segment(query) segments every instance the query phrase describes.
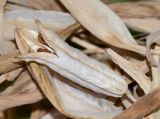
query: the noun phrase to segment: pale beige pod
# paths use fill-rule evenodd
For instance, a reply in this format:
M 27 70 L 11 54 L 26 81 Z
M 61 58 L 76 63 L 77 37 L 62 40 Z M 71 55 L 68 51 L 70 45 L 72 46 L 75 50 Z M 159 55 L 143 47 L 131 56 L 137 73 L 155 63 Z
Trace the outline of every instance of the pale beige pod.
M 19 37 L 23 37 L 23 38 L 31 48 L 33 50 L 39 53 L 34 53 L 23 56 L 21 59 L 26 61 L 27 62 L 34 61 L 45 65 L 49 67 L 63 76 L 74 82 L 79 84 L 80 85 L 90 89 L 96 92 L 104 94 L 113 96 L 118 97 L 122 96 L 126 91 L 127 89 L 127 84 L 125 80 L 119 75 L 114 72 L 110 67 L 98 61 L 87 56 L 79 50 L 74 48 L 70 46 L 58 37 L 58 35 L 47 29 L 38 22 L 37 21 L 38 27 L 45 43 L 45 45 L 40 43 L 39 41 L 34 39 L 38 39 L 38 33 L 33 31 L 27 30 L 18 30 Z
M 114 104 L 111 100 L 107 100 L 106 97 L 98 94 L 86 89 L 61 76 L 52 70 L 51 70 L 45 66 L 31 62 L 27 65 L 30 72 L 41 89 L 45 95 L 56 109 L 63 114 L 67 116 L 72 118 L 85 119 L 91 118 L 92 119 L 110 119 L 112 118 L 119 113 L 122 112 L 122 107 L 116 106 Z M 27 52 L 28 51 L 34 53 L 38 51 L 35 49 L 41 46 L 37 46 L 34 48 L 29 50 L 29 47 L 26 46 L 28 46 L 24 40 L 25 37 L 21 37 L 20 32 L 16 30 L 16 41 L 19 49 L 22 54 L 26 54 Z M 25 34 L 28 39 L 32 39 L 32 38 L 36 41 L 37 40 L 33 38 L 37 38 L 38 37 L 31 37 L 33 32 L 30 34 Z M 52 52 L 48 50 L 50 49 L 41 49 L 41 51 Z M 32 42 L 28 42 L 29 44 Z

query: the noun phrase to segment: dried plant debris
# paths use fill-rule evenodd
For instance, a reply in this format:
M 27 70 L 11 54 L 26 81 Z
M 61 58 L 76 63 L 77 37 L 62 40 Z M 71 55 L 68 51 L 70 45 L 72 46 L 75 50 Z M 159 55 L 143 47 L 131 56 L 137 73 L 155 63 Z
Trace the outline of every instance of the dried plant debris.
M 28 105 L 30 114 L 23 118 L 40 119 L 65 119 L 69 118 L 84 119 L 160 119 L 160 95 L 160 62 L 160 32 L 159 21 L 160 2 L 157 0 L 140 1 L 142 0 L 114 3 L 110 3 L 113 1 L 103 0 L 48 0 L 44 1 L 40 0 L 1 0 L 0 5 L 0 95 L 0 118 L 7 119 L 11 117 L 10 113 L 16 113 L 15 109 Z M 47 103 L 48 107 L 44 106 L 43 103 Z
M 125 93 L 127 87 L 126 83 L 123 78 L 122 78 L 111 69 L 107 66 L 95 60 L 88 57 L 83 53 L 69 46 L 54 33 L 50 31 L 45 28 L 37 21 L 38 27 L 45 43 L 47 44 L 45 45 L 41 44 L 40 42 L 36 41 L 38 38 L 38 32 L 37 35 L 37 39 L 34 35 L 33 37 L 35 37 L 35 40 L 30 38 L 25 38 L 25 36 L 26 32 L 30 33 L 30 37 L 32 33 L 37 34 L 32 31 L 26 31 L 21 30 L 18 31 L 18 35 L 24 39 L 34 52 L 39 52 L 37 53 L 29 54 L 25 56 L 21 57 L 21 59 L 27 61 L 27 62 L 32 61 L 33 61 L 46 65 L 53 70 L 57 72 L 63 76 L 79 84 L 96 92 L 102 93 L 103 94 L 107 94 L 115 96 L 120 96 Z M 68 62 L 69 59 L 72 62 Z
M 43 2 L 40 0 L 26 0 L 28 1 L 22 0 L 9 0 L 7 1 L 6 10 L 16 10 L 21 8 L 22 9 L 30 9 L 37 10 L 41 9 L 46 10 L 50 10 L 61 11 L 65 8 L 60 4 L 59 5 L 59 1 L 55 0 L 47 0 L 44 2 Z
M 71 116 L 72 117 L 83 117 L 102 118 L 110 118 L 112 117 L 121 111 L 121 109 L 116 108 L 112 103 L 106 100 L 98 98 L 99 97 L 95 95 L 95 96 L 91 93 L 90 95 L 88 90 L 87 93 L 85 93 L 86 91 L 78 86 L 75 87 L 72 83 L 72 86 L 71 84 L 63 83 L 64 82 L 62 81 L 67 79 L 62 79 L 59 77 L 56 78 L 50 71 L 46 69 L 44 72 L 47 74 L 48 79 L 45 79 L 48 80 L 53 83 L 52 84 L 48 84 L 43 81 L 44 82 L 39 82 L 40 79 L 36 79 L 40 86 L 44 85 L 43 86 L 46 84 L 46 86 L 51 85 L 52 85 L 52 88 L 49 88 L 50 91 L 53 90 L 55 95 L 54 99 L 49 99 L 54 102 L 51 103 L 56 107 L 63 113 Z M 20 31 L 18 31 L 19 39 L 20 40 L 22 40 L 24 37 Z M 36 69 L 34 65 L 32 64 L 30 65 L 32 69 L 31 71 L 34 70 L 33 74 L 34 73 L 36 73 Z M 83 107 L 82 110 L 77 108 L 79 106 Z M 30 40 L 29 38 L 25 38 L 25 40 Z M 47 93 L 45 88 L 43 92 Z M 91 112 L 87 112 L 87 110 L 90 110 L 92 111 Z M 34 74 L 35 77 L 39 75 Z M 101 104 L 104 106 L 102 108 L 101 105 L 98 104 Z M 94 105 L 91 104 L 93 104 L 92 101 L 94 101 Z M 92 110 L 90 109 L 94 108 L 95 110 Z M 32 48 L 33 52 L 35 49 Z M 103 113 L 99 115 L 98 114 L 98 113 Z M 31 41 L 25 41 L 27 42 L 31 42 Z M 58 103 L 55 105 L 56 101 Z M 48 95 L 52 95 L 50 94 L 45 94 Z M 49 96 L 49 98 L 53 98 L 51 97 Z M 95 107 L 91 107 L 93 106 L 97 106 Z M 44 79 L 41 79 L 41 80 L 45 80 Z M 98 108 L 97 111 L 96 108 Z M 43 88 L 45 87 L 40 87 Z M 104 107 L 105 106 L 106 104 L 106 107 Z M 71 108 L 74 107 L 76 108 Z M 101 109 L 103 110 L 98 110 Z M 24 30 L 23 32 L 25 32 Z M 36 38 L 35 40 L 37 40 Z M 38 71 L 37 73 L 39 73 Z M 38 78 L 40 78 L 39 76 Z M 89 101 L 89 105 L 88 103 Z M 103 104 L 101 103 L 105 103 Z M 43 52 L 43 49 L 42 50 Z M 60 100 L 57 100 L 58 99 Z M 65 103 L 66 102 L 68 103 Z M 57 107 L 58 106 L 60 107 Z
M 151 33 L 155 32 L 159 30 L 159 19 L 160 13 L 159 15 L 160 7 L 160 3 L 158 2 L 153 2 L 143 1 L 141 2 L 137 1 L 139 2 L 131 2 L 119 3 L 115 3 L 108 6 L 117 13 L 123 20 L 126 24 L 128 26 L 133 29 L 137 31 Z
M 150 92 L 151 88 L 151 82 L 149 78 L 147 78 L 147 77 L 142 71 L 138 70 L 138 68 L 133 64 L 128 61 L 119 55 L 114 52 L 113 50 L 109 49 L 108 48 L 107 52 L 110 56 L 113 61 L 117 64 L 132 77 L 140 86 L 144 91 L 146 93 Z
M 51 29 L 55 32 L 60 32 L 67 29 L 69 27 L 76 23 L 75 19 L 70 15 L 66 13 L 59 12 L 53 11 L 35 10 L 13 10 L 15 11 L 10 11 L 5 13 L 4 16 L 4 21 L 5 19 L 4 25 L 6 26 L 4 26 L 6 33 L 4 35 L 5 39 L 8 40 L 13 40 L 14 38 L 14 29 L 17 28 L 25 28 L 29 29 L 36 30 L 36 26 L 34 22 L 35 19 L 39 19 L 46 27 Z

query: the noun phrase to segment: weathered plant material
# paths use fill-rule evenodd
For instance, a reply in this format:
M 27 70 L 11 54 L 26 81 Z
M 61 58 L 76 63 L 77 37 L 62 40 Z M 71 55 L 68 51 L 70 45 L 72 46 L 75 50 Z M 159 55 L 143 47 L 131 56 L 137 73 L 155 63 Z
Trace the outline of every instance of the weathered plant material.
M 1 61 L 0 65 L 1 69 L 0 67 L 0 74 L 6 73 L 14 70 L 22 66 L 21 65 L 19 62 L 20 60 L 13 58 L 19 56 L 20 55 L 18 51 L 12 51 L 14 52 L 1 56 L 0 57 L 0 63 Z
M 68 14 L 66 13 L 58 12 L 54 11 L 34 10 L 14 10 L 16 11 L 11 11 L 7 12 L 4 14 L 4 18 L 5 22 L 4 23 L 4 27 L 6 32 L 4 32 L 4 38 L 7 40 L 13 40 L 14 38 L 14 29 L 17 28 L 24 28 L 34 30 L 36 30 L 36 26 L 34 22 L 35 19 L 37 19 L 41 20 L 44 25 L 48 28 L 49 28 L 55 32 L 56 32 L 61 33 L 61 36 L 64 37 L 69 35 L 67 34 L 71 34 L 71 32 L 66 32 L 66 30 L 69 27 L 75 24 L 77 24 L 76 23 L 75 19 Z M 75 26 L 73 30 L 77 28 L 78 26 L 76 28 Z M 65 31 L 63 31 L 64 29 Z M 61 32 L 64 32 L 62 33 Z
M 159 27 L 160 20 L 158 19 L 160 15 L 159 13 L 160 9 L 159 10 L 160 3 L 156 2 L 140 1 L 141 2 L 137 1 L 139 2 L 130 2 L 118 3 L 110 4 L 109 7 L 119 15 L 123 20 L 126 24 L 128 26 L 133 29 L 137 31 L 151 33 L 155 32 L 160 30 Z
M 124 118 L 136 119 L 141 118 L 149 114 L 157 109 L 159 109 L 160 105 L 159 103 L 160 97 L 159 98 L 160 90 L 159 85 L 160 81 L 160 77 L 158 71 L 159 73 L 159 56 L 153 55 L 155 56 L 151 56 L 149 50 L 152 43 L 159 43 L 159 32 L 154 32 L 156 33 L 153 33 L 147 37 L 147 45 L 148 53 L 147 51 L 148 60 L 149 60 L 152 67 L 152 80 L 153 78 L 152 85 L 151 90 L 152 90 L 149 94 L 144 96 L 122 113 L 114 118 L 115 119 L 126 119 Z M 157 114 L 155 113 L 159 113 L 158 111 L 152 114 L 153 116 Z M 156 46 L 155 49 L 159 49 L 159 46 Z M 141 109 L 137 111 L 137 109 Z M 153 98 L 150 98 L 151 97 Z
M 159 44 L 160 42 L 159 34 L 160 32 L 158 31 L 154 33 L 153 33 L 149 36 L 147 38 L 147 43 L 146 41 L 147 47 L 147 55 L 146 55 L 148 59 L 149 62 L 150 60 L 151 65 L 157 66 L 160 65 L 156 63 L 153 58 L 150 52 L 150 48 L 152 44 L 157 43 Z M 159 62 L 158 61 L 158 63 L 159 63 Z
M 34 41 L 26 41 L 35 52 L 39 52 L 41 53 L 31 54 L 21 57 L 22 60 L 29 61 L 35 61 L 39 63 L 44 64 L 51 68 L 53 70 L 57 72 L 75 82 L 96 92 L 98 92 L 104 94 L 115 96 L 121 96 L 126 90 L 126 84 L 123 78 L 122 78 L 117 74 L 113 72 L 110 68 L 95 60 L 88 57 L 81 52 L 73 48 L 68 45 L 63 41 L 55 34 L 45 28 L 38 22 L 37 22 L 40 32 L 44 40 L 44 41 L 49 47 L 43 45 L 39 43 L 39 44 Z M 21 34 L 23 34 L 28 31 L 22 31 Z M 118 86 L 121 85 L 121 88 L 117 90 Z M 68 60 L 72 61 L 70 65 L 68 61 Z M 75 67 L 73 71 L 73 66 Z M 39 50 L 42 49 L 42 52 Z M 43 57 L 47 57 L 47 59 L 45 58 Z M 79 70 L 82 69 L 84 70 Z
M 107 49 L 107 52 L 113 61 L 117 64 L 126 72 L 137 82 L 144 91 L 145 93 L 149 93 L 151 89 L 151 82 L 149 78 L 147 78 L 147 77 L 142 71 L 138 70 L 138 68 L 131 63 L 125 59 L 123 58 L 115 52 L 113 50 L 109 49 Z
M 56 109 L 51 109 L 53 110 L 49 110 L 46 114 L 41 117 L 41 119 L 47 119 L 49 118 L 60 119 L 58 118 L 63 119 L 67 119 L 67 117 L 58 112 Z
M 6 3 L 6 0 L 1 0 L 0 3 L 0 37 L 1 35 L 0 40 L 0 54 L 4 54 L 5 50 L 4 52 L 5 48 L 3 45 L 4 44 L 3 41 L 4 43 L 3 39 L 4 41 L 3 35 L 4 31 L 3 30 L 3 17 L 4 11 L 4 7 Z
M 36 90 L 37 88 L 37 87 L 33 81 L 31 76 L 30 76 L 26 70 L 22 70 L 24 71 L 20 72 L 20 74 L 16 77 L 14 81 L 12 81 L 12 85 L 9 85 L 9 86 L 5 88 L 5 90 L 0 93 L 0 95 L 9 95 L 19 93 L 28 92 L 32 92 L 32 90 Z
M 44 69 L 36 64 L 32 63 L 31 63 L 29 67 L 30 70 L 33 75 L 40 86 L 42 90 L 50 100 L 55 107 L 61 112 L 71 117 L 75 117 L 82 118 L 86 117 L 89 118 L 111 118 L 121 111 L 122 110 L 116 107 L 110 102 L 95 94 L 93 92 L 89 93 L 91 91 L 87 91 L 81 87 L 78 86 L 72 83 L 71 84 L 69 83 L 68 85 L 67 80 L 68 79 L 61 79 L 60 76 L 56 77 L 55 72 L 53 75 L 48 69 L 42 70 Z M 27 32 L 33 35 L 34 31 L 18 30 L 16 36 L 17 34 L 17 42 L 20 49 L 22 48 L 20 42 L 25 42 L 31 47 L 32 51 L 36 52 L 38 51 L 34 49 L 36 48 L 30 46 L 30 43 L 36 43 L 36 40 L 37 40 L 37 44 L 35 44 L 35 47 L 38 43 L 37 37 L 38 39 L 38 33 L 37 33 L 36 37 L 33 36 L 32 40 L 26 37 L 29 35 L 24 34 Z M 47 29 L 44 29 L 42 25 L 39 24 L 40 30 L 46 30 L 48 33 Z M 41 79 L 42 77 L 46 77 L 45 81 L 42 81 L 45 79 Z M 103 106 L 102 108 L 99 104 L 100 104 L 104 105 Z M 41 77 L 39 77 L 39 73 L 41 73 Z M 77 108 L 77 107 L 81 106 L 81 109 Z M 90 112 L 86 111 L 90 110 Z M 33 39 L 33 38 L 37 38 L 35 39 Z M 41 46 L 43 46 L 42 43 Z M 47 74 L 47 76 L 44 75 Z M 63 82 L 66 80 L 66 82 Z M 94 109 L 94 110 L 91 109 L 95 108 Z M 20 51 L 23 52 L 25 51 Z M 63 103 L 66 102 L 68 103 Z
M 55 0 L 47 0 L 44 2 L 40 0 L 26 0 L 28 1 L 22 0 L 8 0 L 8 1 L 7 5 L 8 5 L 9 3 L 10 7 L 7 6 L 7 10 L 8 9 L 13 9 L 11 10 L 17 9 L 18 6 L 23 8 L 24 10 L 24 8 L 29 9 L 39 10 L 40 9 L 47 10 L 51 10 L 62 11 L 63 9 L 63 7 L 60 3 L 59 5 L 59 1 Z
M 9 95 L 5 95 L 4 97 L 4 95 L 0 96 L 0 111 L 3 111 L 9 108 L 15 107 L 16 106 L 20 106 L 26 104 L 30 104 L 34 103 L 43 99 L 43 97 L 39 91 L 40 90 L 35 90 L 35 91 L 33 90 L 32 92 L 28 92 L 27 94 L 27 92 L 22 94 L 22 93 L 13 94 Z
M 0 41 L 4 40 L 3 39 L 3 19 L 4 7 L 6 3 L 6 0 L 1 0 L 0 5 L 0 33 L 1 37 Z
M 114 119 L 138 119 L 142 118 L 148 114 L 152 112 L 160 107 L 159 100 L 160 102 L 160 89 L 158 88 L 156 89 L 152 92 L 146 95 L 140 99 L 126 110 L 122 113 L 112 119 Z
M 160 64 L 159 29 L 160 3 L 157 1 L 139 1 L 116 3 L 106 0 L 47 0 L 1 0 L 0 5 L 0 118 L 12 118 L 15 114 L 15 107 L 28 104 L 30 114 L 23 118 L 38 119 L 49 119 L 47 118 L 62 119 L 72 118 L 81 119 L 138 119 L 142 118 L 147 119 L 160 119 L 160 87 L 159 89 L 160 81 Z M 42 105 L 47 103 L 48 107 Z
M 49 71 L 46 71 L 47 74 L 50 80 L 55 88 L 57 95 L 58 100 L 59 98 L 59 102 L 65 112 L 71 115 L 76 115 L 76 117 L 83 118 L 85 118 L 83 117 L 96 119 L 105 118 L 111 118 L 121 112 L 121 109 L 117 107 L 114 106 L 111 102 L 106 100 L 102 97 L 101 97 L 94 93 L 90 92 L 83 88 L 72 83 L 64 81 L 67 79 L 64 79 L 59 76 L 56 77 L 54 74 Z M 77 108 L 77 107 L 81 107 L 82 108 Z M 99 105 L 102 104 L 103 106 Z
M 120 18 L 105 5 L 100 1 L 96 0 L 96 1 L 91 0 L 87 1 L 83 0 L 82 1 L 66 0 L 60 0 L 62 3 L 71 13 L 80 23 L 92 33 L 101 40 L 107 43 L 117 47 L 126 49 L 137 52 L 141 54 L 145 54 L 146 50 L 145 48 L 136 44 L 136 42 L 131 35 L 124 24 Z M 84 12 L 80 9 L 78 8 L 83 8 Z

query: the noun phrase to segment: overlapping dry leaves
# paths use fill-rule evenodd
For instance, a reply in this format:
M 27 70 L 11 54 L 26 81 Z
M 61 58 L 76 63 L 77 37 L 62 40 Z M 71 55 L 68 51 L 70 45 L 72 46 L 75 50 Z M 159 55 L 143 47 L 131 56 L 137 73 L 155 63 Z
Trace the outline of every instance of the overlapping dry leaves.
M 69 118 L 88 119 L 137 119 L 141 118 L 148 119 L 160 119 L 160 113 L 159 109 L 160 105 L 160 63 L 159 65 L 160 53 L 160 1 L 142 1 L 123 3 L 108 4 L 107 1 L 93 0 L 14 0 L 1 0 L 0 3 L 0 82 L 1 89 L 0 96 L 0 104 L 1 118 L 7 118 L 5 114 L 8 109 L 27 104 L 32 104 L 33 108 L 30 119 L 64 119 Z M 51 110 L 44 110 L 40 109 L 40 101 L 47 98 L 52 105 Z M 9 85 L 4 84 L 10 81 Z

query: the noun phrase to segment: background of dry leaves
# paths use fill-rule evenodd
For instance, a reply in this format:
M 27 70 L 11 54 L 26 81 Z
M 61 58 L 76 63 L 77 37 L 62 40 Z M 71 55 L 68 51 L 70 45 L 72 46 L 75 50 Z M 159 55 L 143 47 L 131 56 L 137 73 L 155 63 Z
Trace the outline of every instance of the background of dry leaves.
M 0 118 L 5 119 L 65 119 L 70 118 L 117 119 L 137 119 L 141 118 L 148 119 L 160 119 L 159 103 L 160 99 L 160 77 L 159 73 L 160 69 L 159 61 L 160 49 L 159 43 L 160 29 L 160 0 L 138 0 L 134 1 L 128 0 L 42 0 L 1 0 L 0 3 Z

